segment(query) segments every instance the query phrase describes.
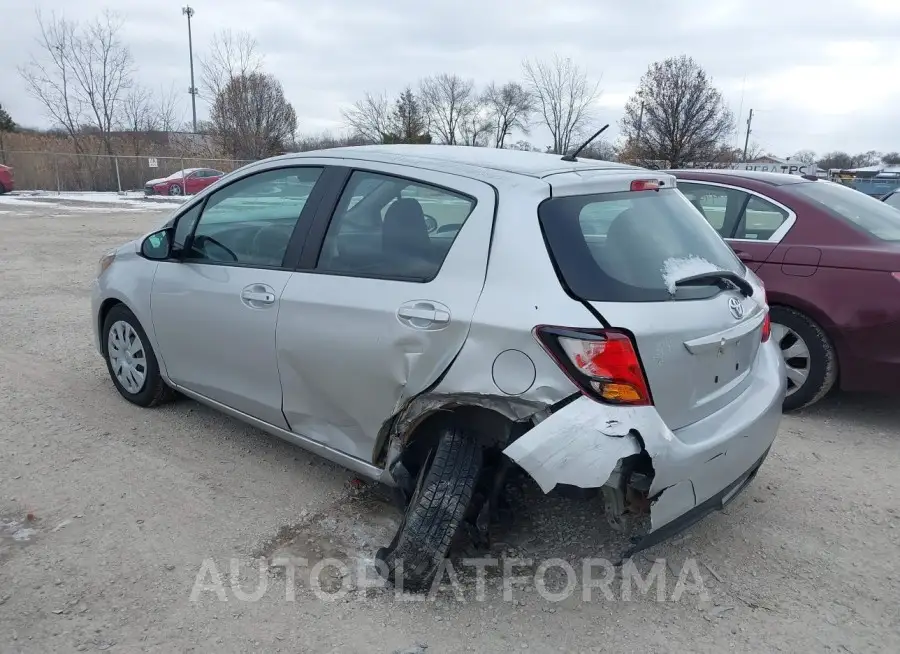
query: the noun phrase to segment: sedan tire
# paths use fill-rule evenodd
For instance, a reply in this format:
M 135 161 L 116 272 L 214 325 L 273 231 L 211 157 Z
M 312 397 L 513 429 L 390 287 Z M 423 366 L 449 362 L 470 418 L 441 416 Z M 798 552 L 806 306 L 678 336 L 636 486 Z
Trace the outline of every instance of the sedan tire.
M 378 550 L 376 556 L 380 573 L 396 586 L 402 586 L 401 590 L 417 592 L 427 589 L 432 584 L 448 553 L 452 541 L 471 501 L 477 480 L 482 468 L 482 449 L 460 425 L 451 423 L 442 427 L 435 444 L 419 473 L 415 489 L 408 505 L 402 522 L 390 546 Z
M 182 187 L 178 184 L 172 184 L 167 191 L 170 196 L 178 196 L 182 195 Z
M 126 400 L 142 407 L 152 407 L 170 400 L 174 397 L 174 392 L 161 377 L 156 357 L 148 338 L 134 314 L 124 304 L 116 304 L 109 312 L 104 320 L 103 333 L 103 353 L 111 379 L 119 392 Z
M 803 313 L 787 307 L 775 306 L 771 308 L 772 338 L 779 347 L 785 362 L 787 373 L 787 392 L 783 405 L 784 411 L 793 411 L 812 405 L 824 397 L 833 387 L 837 378 L 838 366 L 834 349 L 828 337 L 820 326 Z

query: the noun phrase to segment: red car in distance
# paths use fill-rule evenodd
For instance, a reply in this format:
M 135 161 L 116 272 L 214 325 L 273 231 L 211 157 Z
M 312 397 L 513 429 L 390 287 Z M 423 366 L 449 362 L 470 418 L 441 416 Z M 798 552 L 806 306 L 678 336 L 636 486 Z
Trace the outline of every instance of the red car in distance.
M 151 180 L 145 183 L 145 195 L 166 195 L 175 196 L 195 194 L 220 179 L 225 173 L 219 170 L 204 168 L 192 168 L 179 171 L 165 178 Z
M 798 409 L 818 401 L 834 387 L 848 391 L 900 392 L 900 210 L 841 184 L 794 175 L 732 170 L 675 170 L 679 189 L 729 244 L 741 260 L 763 280 L 771 310 L 772 336 L 780 345 L 785 362 L 788 381 L 784 410 Z
M 12 191 L 14 188 L 14 177 L 12 168 L 4 165 L 0 165 L 0 194 Z

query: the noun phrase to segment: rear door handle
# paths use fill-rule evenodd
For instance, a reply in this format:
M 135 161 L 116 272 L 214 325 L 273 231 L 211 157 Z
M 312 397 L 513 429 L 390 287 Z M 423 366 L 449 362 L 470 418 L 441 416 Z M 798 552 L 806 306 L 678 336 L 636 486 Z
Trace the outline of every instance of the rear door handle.
M 399 308 L 397 314 L 398 318 L 404 323 L 415 328 L 424 329 L 431 329 L 438 328 L 449 323 L 451 316 L 448 308 L 438 303 L 427 301 L 415 301 L 406 303 Z

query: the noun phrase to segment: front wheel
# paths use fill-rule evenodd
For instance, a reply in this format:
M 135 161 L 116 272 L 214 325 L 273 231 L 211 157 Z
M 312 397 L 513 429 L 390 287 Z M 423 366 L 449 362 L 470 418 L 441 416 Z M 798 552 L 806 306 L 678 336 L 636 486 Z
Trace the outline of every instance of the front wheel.
M 174 394 L 161 377 L 156 357 L 148 338 L 134 314 L 122 303 L 111 308 L 105 319 L 103 328 L 104 340 L 104 354 L 111 379 L 119 392 L 126 400 L 143 407 L 151 407 L 171 399 Z
M 402 522 L 390 546 L 379 549 L 375 558 L 382 564 L 378 569 L 392 583 L 399 587 L 402 577 L 402 589 L 414 592 L 424 590 L 431 585 L 449 551 L 450 545 L 469 506 L 482 465 L 482 453 L 480 445 L 459 425 L 451 423 L 441 427 L 436 443 L 420 469 L 415 489 L 409 502 Z
M 182 195 L 182 187 L 177 184 L 173 184 L 169 187 L 168 194 L 171 196 L 178 196 Z
M 810 406 L 824 397 L 833 387 L 837 377 L 837 360 L 833 346 L 822 328 L 805 314 L 790 308 L 777 306 L 771 308 L 772 339 L 779 347 L 786 366 L 787 380 L 787 389 L 783 407 L 784 411 L 791 411 Z

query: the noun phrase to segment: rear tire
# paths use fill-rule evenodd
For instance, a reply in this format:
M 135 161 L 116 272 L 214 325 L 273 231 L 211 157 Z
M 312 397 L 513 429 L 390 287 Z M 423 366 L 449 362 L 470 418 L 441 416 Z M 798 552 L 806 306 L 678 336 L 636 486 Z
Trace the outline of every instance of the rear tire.
M 452 541 L 471 501 L 482 466 L 482 449 L 460 425 L 451 423 L 440 427 L 436 442 L 420 471 L 415 489 L 408 505 L 402 522 L 390 546 L 378 550 L 376 557 L 380 564 L 379 571 L 395 586 L 400 585 L 402 573 L 402 590 L 417 592 L 429 588 L 448 553 Z
M 145 332 L 133 312 L 123 304 L 117 304 L 110 309 L 104 321 L 103 332 L 103 353 L 111 379 L 119 392 L 125 399 L 139 406 L 149 408 L 169 401 L 174 398 L 175 393 L 162 379 L 155 354 Z M 136 371 L 137 375 L 123 374 L 120 352 L 123 344 L 131 343 L 135 355 L 128 357 L 130 362 L 129 366 Z M 116 342 L 120 343 L 114 352 L 111 343 Z M 140 378 L 140 386 L 135 382 Z
M 824 397 L 834 387 L 838 371 L 837 359 L 833 346 L 822 328 L 808 316 L 792 308 L 775 306 L 770 311 L 772 326 L 772 337 L 779 347 L 788 369 L 788 389 L 783 405 L 783 411 L 793 411 L 812 405 Z

